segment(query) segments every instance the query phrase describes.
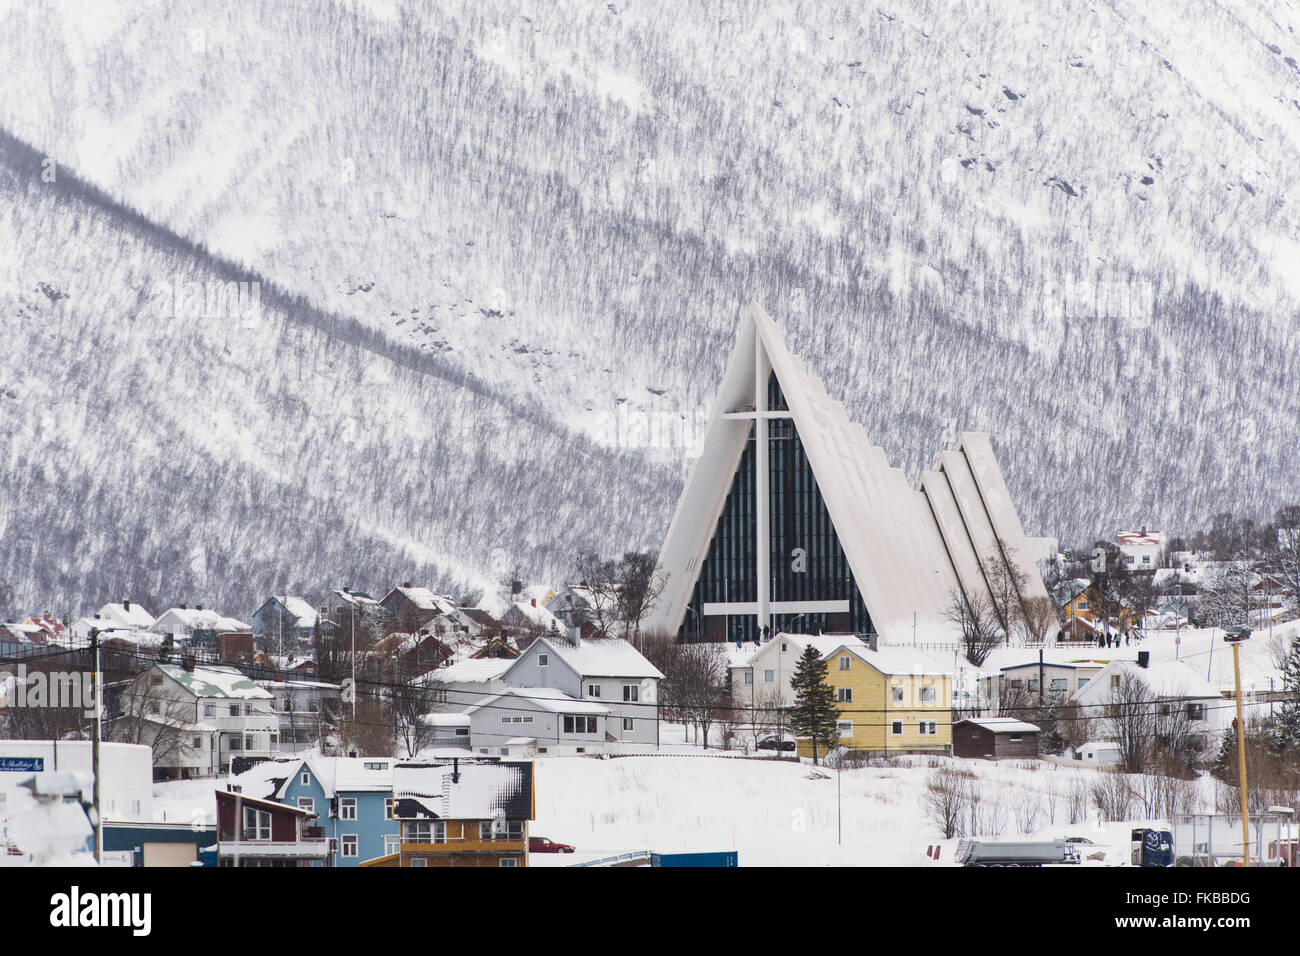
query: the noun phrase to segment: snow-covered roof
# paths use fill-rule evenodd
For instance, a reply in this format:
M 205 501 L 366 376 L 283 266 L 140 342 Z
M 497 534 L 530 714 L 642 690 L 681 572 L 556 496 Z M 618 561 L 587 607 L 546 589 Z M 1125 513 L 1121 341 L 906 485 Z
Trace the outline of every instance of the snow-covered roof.
M 846 644 L 842 642 L 821 656 L 825 659 L 841 649 L 857 657 L 883 675 L 894 676 L 928 676 L 932 677 L 953 676 L 956 672 L 951 663 L 946 663 L 918 649 L 900 646 L 888 646 L 874 650 L 863 644 Z
M 421 716 L 421 722 L 432 727 L 470 727 L 472 719 L 469 714 L 463 713 L 437 712 L 430 712 Z
M 434 682 L 451 683 L 477 683 L 497 680 L 514 663 L 514 659 L 500 659 L 492 658 L 478 659 L 466 658 L 446 667 L 433 670 L 423 675 L 423 679 Z
M 564 634 L 568 627 L 551 612 L 540 603 L 535 605 L 530 602 L 515 602 L 510 608 L 503 619 L 512 622 L 521 618 L 534 625 L 550 630 L 554 630 Z
M 1145 669 L 1132 662 L 1122 661 L 1114 664 L 1115 669 L 1121 668 L 1135 674 L 1159 697 L 1202 697 L 1221 698 L 1220 690 L 1199 673 L 1181 661 L 1150 662 Z
M 466 708 L 464 713 L 473 713 L 484 707 L 490 707 L 500 710 L 509 710 L 512 706 L 510 699 L 532 702 L 537 708 L 560 714 L 574 714 L 607 715 L 610 710 L 596 701 L 575 699 L 555 688 L 533 687 L 508 687 Z
M 131 600 L 129 609 L 122 603 L 107 603 L 97 612 L 101 618 L 109 618 L 128 626 L 148 629 L 154 622 L 154 617 L 141 605 Z
M 576 645 L 565 639 L 553 639 L 541 638 L 538 642 L 546 645 L 581 677 L 663 678 L 663 674 L 627 641 L 620 638 L 606 638 L 590 640 L 580 640 Z
M 156 619 L 148 629 L 156 633 L 161 633 L 177 624 L 189 631 L 202 630 L 225 631 L 252 631 L 251 626 L 234 618 L 224 616 L 210 609 L 186 608 L 170 608 Z
M 412 804 L 436 818 L 449 819 L 490 820 L 502 811 L 510 819 L 530 819 L 532 815 L 532 765 L 528 763 L 461 763 L 457 769 L 450 766 L 401 766 L 395 771 L 393 787 L 399 815 L 407 819 Z
M 995 733 L 1036 733 L 1040 731 L 1039 726 L 1012 718 L 992 717 L 990 718 L 966 718 L 956 723 L 968 723 L 976 725 Z
M 272 599 L 278 602 L 295 621 L 295 626 L 301 628 L 313 628 L 317 622 L 319 617 L 318 611 L 308 602 L 302 598 L 289 595 L 273 595 Z
M 195 666 L 192 672 L 178 665 L 166 664 L 155 664 L 157 668 L 178 682 L 189 692 L 199 698 L 259 699 L 271 699 L 272 695 L 251 679 L 233 667 L 213 666 Z
M 331 757 L 313 756 L 303 760 L 329 796 L 339 792 L 363 791 L 368 792 L 388 791 L 392 789 L 394 769 L 399 762 L 391 757 Z M 280 796 L 286 790 L 282 786 Z M 295 767 L 293 774 L 299 772 Z
M 447 614 L 457 609 L 455 603 L 449 596 L 437 594 L 427 587 L 410 587 L 403 586 L 393 588 L 385 599 L 395 593 L 400 594 L 408 601 L 419 609 Z

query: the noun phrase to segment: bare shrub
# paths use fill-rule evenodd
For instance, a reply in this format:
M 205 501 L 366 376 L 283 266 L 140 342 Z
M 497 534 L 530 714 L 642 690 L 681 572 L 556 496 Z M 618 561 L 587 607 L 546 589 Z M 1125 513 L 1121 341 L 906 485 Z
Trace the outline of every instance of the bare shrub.
M 942 767 L 930 773 L 927 777 L 924 805 L 929 819 L 948 840 L 962 834 L 962 827 L 969 803 L 969 780 L 954 768 Z
M 1128 819 L 1132 814 L 1134 795 L 1126 775 L 1120 770 L 1103 770 L 1091 788 L 1092 802 L 1104 821 L 1110 822 Z

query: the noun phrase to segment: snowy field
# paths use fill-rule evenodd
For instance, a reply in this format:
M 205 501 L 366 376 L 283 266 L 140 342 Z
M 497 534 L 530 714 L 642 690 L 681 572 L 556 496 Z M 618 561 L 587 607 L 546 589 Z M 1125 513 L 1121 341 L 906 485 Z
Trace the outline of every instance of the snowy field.
M 1091 809 L 1081 821 L 1070 825 L 1067 794 L 1076 781 L 1088 786 L 1097 771 L 1043 761 L 990 762 L 897 757 L 893 765 L 837 771 L 796 762 L 709 753 L 681 746 L 656 755 L 607 759 L 554 757 L 535 760 L 537 817 L 530 831 L 577 847 L 575 855 L 531 855 L 533 866 L 560 866 L 637 851 L 672 852 L 738 851 L 741 866 L 930 866 L 927 845 L 942 845 L 939 865 L 951 865 L 957 840 L 943 840 L 922 809 L 931 764 L 951 765 L 975 774 L 984 807 L 1005 839 L 1025 831 L 1037 839 L 1084 835 L 1098 845 L 1087 850 L 1105 852 L 1104 865 L 1120 865 L 1127 859 L 1130 822 L 1099 826 Z M 211 819 L 216 780 L 168 782 L 156 786 L 156 810 L 170 821 Z M 254 792 L 255 770 L 241 778 L 247 792 Z
M 716 749 L 716 738 L 706 752 L 683 725 L 664 723 L 658 754 L 618 758 L 540 757 L 535 761 L 537 817 L 530 831 L 577 847 L 575 855 L 531 855 L 533 866 L 561 866 L 637 851 L 672 852 L 738 851 L 741 866 L 951 866 L 957 840 L 944 840 L 924 809 L 928 778 L 936 766 L 950 766 L 974 775 L 969 784 L 979 792 L 986 837 L 1044 839 L 1083 835 L 1095 843 L 1084 854 L 1103 854 L 1085 865 L 1127 865 L 1130 828 L 1155 821 L 1136 819 L 1102 825 L 1087 791 L 1098 777 L 1097 769 L 1056 758 L 1001 762 L 905 756 L 874 766 L 836 771 L 797 762 Z M 1132 658 L 1140 650 L 1149 650 L 1153 661 L 1180 659 L 1222 689 L 1232 688 L 1232 655 L 1219 630 L 1184 629 L 1177 643 L 1172 632 L 1154 634 L 1129 647 L 1052 650 L 1052 657 Z M 166 821 L 212 821 L 216 780 L 196 780 L 157 784 L 154 809 Z M 1266 627 L 1242 647 L 1243 689 L 1267 689 L 1277 677 Z M 244 793 L 258 793 L 259 781 L 284 770 L 270 765 L 243 774 Z M 1199 810 L 1214 809 L 1214 781 L 1203 775 L 1198 792 Z M 1025 650 L 1003 649 L 986 664 L 987 669 L 1026 655 Z M 1286 639 L 1300 630 L 1300 621 L 1275 627 L 1274 635 Z M 925 852 L 931 844 L 942 847 L 937 865 Z

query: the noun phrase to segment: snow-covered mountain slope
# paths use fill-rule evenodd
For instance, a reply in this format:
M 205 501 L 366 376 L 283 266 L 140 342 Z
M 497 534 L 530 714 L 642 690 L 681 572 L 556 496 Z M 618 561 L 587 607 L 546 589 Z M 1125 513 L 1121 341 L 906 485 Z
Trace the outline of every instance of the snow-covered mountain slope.
M 248 276 L 109 202 L 67 175 L 44 183 L 40 156 L 11 140 L 0 141 L 0 249 L 13 270 L 0 294 L 4 333 L 0 338 L 0 488 L 0 613 L 36 608 L 74 614 L 126 594 L 156 608 L 184 602 L 249 611 L 268 593 L 314 591 L 325 585 L 379 588 L 406 579 L 467 591 L 489 585 L 516 560 L 524 569 L 565 567 L 579 544 L 653 543 L 658 515 L 670 505 L 672 476 L 598 447 L 429 356 L 370 335 L 267 284 L 231 308 L 212 291 Z M 158 295 L 162 285 L 189 290 L 189 300 Z
M 1130 523 L 1187 529 L 1221 509 L 1268 511 L 1300 488 L 1290 456 L 1300 417 L 1300 221 L 1296 185 L 1300 139 L 1300 18 L 1293 4 L 1259 0 L 1116 0 L 1035 5 L 907 0 L 881 5 L 713 0 L 673 8 L 654 2 L 306 3 L 122 0 L 0 3 L 0 125 L 184 238 L 253 268 L 317 310 L 350 318 L 560 422 L 655 461 L 680 459 L 720 375 L 741 303 L 757 298 L 786 329 L 791 345 L 900 465 L 916 475 L 955 429 L 989 430 L 1030 533 L 1085 536 Z

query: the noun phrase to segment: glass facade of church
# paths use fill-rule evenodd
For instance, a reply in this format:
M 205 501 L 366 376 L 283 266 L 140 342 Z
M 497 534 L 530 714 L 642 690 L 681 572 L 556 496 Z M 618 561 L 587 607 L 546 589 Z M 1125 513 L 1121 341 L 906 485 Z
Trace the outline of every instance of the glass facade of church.
M 817 633 L 823 631 L 871 633 L 871 623 L 792 419 L 771 419 L 769 423 L 769 498 L 771 542 L 771 602 L 848 601 L 848 612 L 772 614 L 773 631 Z M 755 614 L 704 614 L 704 605 L 756 601 L 755 439 L 752 429 L 685 615 L 680 636 L 684 640 L 755 640 L 758 621 Z M 771 410 L 789 409 L 774 376 L 769 381 L 768 405 Z

